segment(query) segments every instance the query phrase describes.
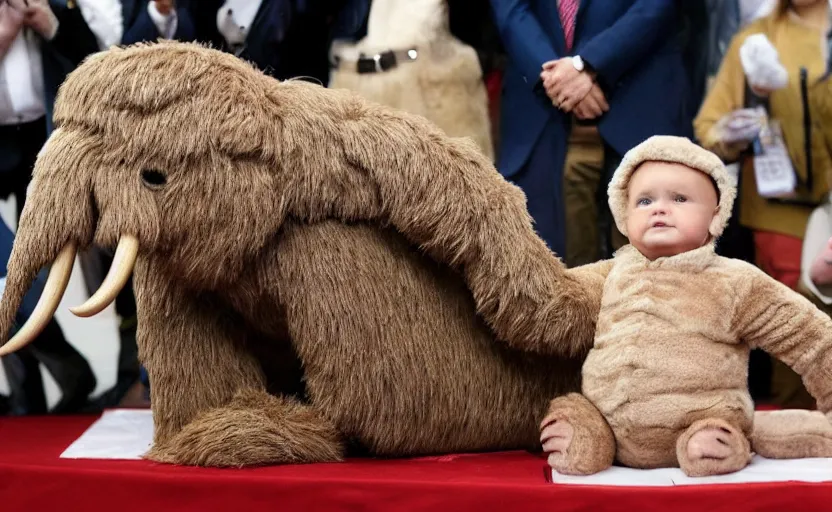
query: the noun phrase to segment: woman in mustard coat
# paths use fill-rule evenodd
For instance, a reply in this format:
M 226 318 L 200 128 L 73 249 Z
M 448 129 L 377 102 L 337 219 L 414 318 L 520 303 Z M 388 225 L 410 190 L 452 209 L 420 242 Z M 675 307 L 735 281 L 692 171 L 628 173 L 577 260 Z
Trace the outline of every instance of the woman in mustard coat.
M 792 288 L 796 288 L 800 277 L 802 241 L 809 217 L 814 207 L 826 200 L 829 190 L 827 175 L 832 163 L 832 157 L 821 133 L 821 121 L 812 117 L 813 95 L 824 93 L 815 86 L 827 73 L 829 6 L 827 0 L 780 0 L 771 14 L 748 25 L 734 37 L 721 67 L 694 123 L 696 137 L 703 146 L 717 154 L 727 163 L 740 162 L 738 222 L 753 233 L 756 264 L 768 274 Z M 752 140 L 729 142 L 726 137 L 725 125 L 735 112 L 750 106 L 754 100 L 766 102 L 769 117 L 780 122 L 784 140 L 797 180 L 794 198 L 790 200 L 768 199 L 759 194 L 755 175 Z M 740 57 L 740 49 L 748 35 L 763 34 L 773 44 L 788 75 L 787 87 L 772 91 L 750 91 Z M 773 385 L 774 402 L 782 405 L 811 406 L 798 378 L 791 371 L 774 362 Z

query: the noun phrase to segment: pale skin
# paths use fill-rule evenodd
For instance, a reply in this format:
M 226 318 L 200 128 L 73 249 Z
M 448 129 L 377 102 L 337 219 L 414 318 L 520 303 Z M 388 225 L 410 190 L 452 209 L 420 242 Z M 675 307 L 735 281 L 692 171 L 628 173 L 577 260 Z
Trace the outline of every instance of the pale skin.
M 166 16 L 170 14 L 175 7 L 175 3 L 174 0 L 153 0 L 157 9 L 159 13 Z
M 609 110 L 609 106 L 602 90 L 595 81 L 595 77 L 588 70 L 580 71 L 576 70 L 569 57 L 549 61 L 543 64 L 543 69 L 540 76 L 548 97 L 552 100 L 553 105 L 567 113 L 574 113 L 577 118 L 584 120 L 597 118 Z
M 30 27 L 46 39 L 49 40 L 53 37 L 56 29 L 56 21 L 47 0 L 7 0 L 8 6 L 17 11 L 18 15 L 22 15 L 22 25 Z
M 662 162 L 645 162 L 635 172 L 629 184 L 626 226 L 631 244 L 642 254 L 650 260 L 673 256 L 702 247 L 711 241 L 711 226 L 716 221 L 719 211 L 717 191 L 714 185 L 706 174 L 678 163 Z M 541 423 L 541 444 L 551 467 L 558 467 L 567 454 L 574 435 L 574 427 L 568 421 L 554 418 L 551 413 Z M 704 428 L 691 436 L 687 446 L 688 456 L 692 459 L 710 458 L 725 459 L 731 455 L 733 448 L 728 431 L 720 428 Z
M 0 5 L 0 58 L 2 58 L 8 50 L 23 25 L 24 19 L 23 12 L 16 9 L 8 2 L 2 2 Z
M 810 268 L 810 278 L 815 285 L 820 286 L 827 286 L 832 285 L 832 238 L 830 238 L 822 251 L 817 255 Z

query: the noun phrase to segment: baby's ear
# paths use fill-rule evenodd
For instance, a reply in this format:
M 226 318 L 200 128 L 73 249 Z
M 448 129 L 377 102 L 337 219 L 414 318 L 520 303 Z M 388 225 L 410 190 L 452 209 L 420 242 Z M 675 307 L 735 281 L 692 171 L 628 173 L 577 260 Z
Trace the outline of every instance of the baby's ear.
M 710 223 L 709 229 L 709 233 L 715 238 L 720 236 L 725 227 L 724 222 L 720 214 L 720 210 L 721 206 L 717 204 L 717 206 L 714 210 L 712 219 Z

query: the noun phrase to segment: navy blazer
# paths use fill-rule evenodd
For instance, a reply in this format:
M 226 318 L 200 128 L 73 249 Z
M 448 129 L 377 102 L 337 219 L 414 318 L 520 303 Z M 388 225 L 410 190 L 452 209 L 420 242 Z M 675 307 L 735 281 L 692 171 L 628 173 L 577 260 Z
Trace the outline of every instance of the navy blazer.
M 50 0 L 50 5 L 59 22 L 58 30 L 53 40 L 43 45 L 42 59 L 48 131 L 52 130 L 52 111 L 55 99 L 59 88 L 68 74 L 87 56 L 98 51 L 98 44 L 95 36 L 89 28 L 84 20 L 80 10 L 77 6 L 68 7 L 66 0 Z
M 285 49 L 283 43 L 295 13 L 294 5 L 297 0 L 262 0 L 246 38 L 244 48 L 239 56 L 243 59 L 252 63 L 259 69 L 273 76 L 284 79 L 286 75 L 282 60 Z M 193 6 L 191 10 L 196 26 L 197 38 L 201 41 L 209 43 L 214 47 L 226 51 L 230 51 L 216 26 L 216 15 L 224 0 L 201 0 L 199 7 Z
M 563 129 L 559 162 L 552 162 L 558 169 L 563 165 L 571 117 L 554 108 L 538 82 L 543 62 L 570 55 L 579 55 L 596 71 L 599 83 L 605 91 L 611 109 L 597 121 L 601 137 L 621 155 L 653 134 L 693 136 L 686 110 L 687 76 L 683 65 L 681 44 L 677 40 L 679 14 L 677 0 L 581 0 L 577 15 L 573 49 L 567 53 L 556 0 L 491 0 L 492 9 L 509 61 L 504 78 L 501 125 L 501 148 L 498 164 L 499 171 L 507 178 L 517 173 L 526 162 L 546 123 L 554 118 Z
M 48 273 L 48 269 L 42 269 L 35 278 L 26 294 L 24 296 L 19 309 L 16 315 L 15 321 L 19 323 L 24 323 L 33 312 L 42 292 Z M 11 229 L 8 227 L 4 221 L 0 220 L 0 278 L 6 278 L 7 274 L 7 266 L 12 252 L 15 236 Z
M 151 42 L 161 38 L 160 34 L 148 11 L 148 0 L 135 3 L 123 3 L 123 13 L 127 10 L 133 11 L 133 17 L 125 17 L 125 31 L 121 43 L 127 45 L 142 42 Z M 186 8 L 180 6 L 176 8 L 177 20 L 177 28 L 172 39 L 179 41 L 188 42 L 196 40 L 196 32 L 190 13 Z M 138 5 L 137 12 L 133 5 Z

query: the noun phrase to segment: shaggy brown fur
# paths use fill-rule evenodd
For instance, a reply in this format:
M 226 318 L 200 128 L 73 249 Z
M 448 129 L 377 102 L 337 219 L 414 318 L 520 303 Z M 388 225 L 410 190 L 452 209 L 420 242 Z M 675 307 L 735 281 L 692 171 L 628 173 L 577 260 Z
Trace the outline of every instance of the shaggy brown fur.
M 372 101 L 424 116 L 452 137 L 470 137 L 490 160 L 494 154 L 488 109 L 488 100 L 476 51 L 452 36 L 449 30 L 446 0 L 376 0 L 372 3 L 367 36 L 354 45 L 337 47 L 332 51 L 341 61 L 340 67 L 333 70 L 328 87 L 351 90 Z M 399 64 L 396 68 L 380 73 L 358 74 L 354 68 L 359 54 L 369 56 L 389 50 L 406 50 L 416 47 L 418 54 L 417 60 Z
M 0 334 L 6 335 L 21 297 L 36 270 L 51 261 L 66 243 L 114 245 L 121 234 L 135 234 L 141 248 L 135 271 L 141 358 L 149 370 L 156 431 L 151 458 L 178 463 L 229 466 L 339 459 L 347 442 L 388 456 L 537 446 L 537 425 L 550 398 L 578 387 L 578 357 L 590 347 L 600 301 L 599 274 L 569 273 L 533 231 L 521 191 L 505 181 L 472 143 L 448 137 L 423 118 L 370 103 L 347 91 L 331 91 L 306 82 L 275 82 L 232 56 L 195 45 L 170 42 L 111 50 L 91 57 L 66 80 L 56 104 L 57 127 L 37 162 L 31 197 L 22 216 L 0 312 Z M 167 177 L 164 186 L 143 183 L 143 170 L 155 170 Z
M 759 455 L 769 458 L 800 458 L 829 456 L 832 452 L 832 425 L 825 415 L 819 411 L 797 410 L 783 410 L 779 411 L 759 411 L 754 414 L 754 429 L 751 436 L 752 449 Z
M 615 435 L 616 459 L 625 466 L 644 468 L 680 466 L 690 477 L 741 470 L 750 460 L 748 438 L 754 430 L 754 409 L 747 383 L 749 349 L 760 348 L 775 356 L 800 374 L 821 411 L 832 417 L 832 320 L 806 299 L 748 263 L 718 256 L 711 242 L 701 247 L 671 256 L 650 260 L 631 245 L 625 246 L 610 260 L 587 266 L 606 276 L 601 285 L 603 294 L 594 344 L 582 368 L 582 393 L 598 410 Z M 652 161 L 675 162 L 710 175 L 720 191 L 719 207 L 708 229 L 713 237 L 720 236 L 728 220 L 734 196 L 725 168 L 717 156 L 682 138 L 660 136 L 649 139 L 626 154 L 609 187 L 610 206 L 617 223 L 625 234 L 627 206 L 634 204 L 627 187 L 631 177 L 642 163 Z M 822 442 L 795 449 L 801 440 L 832 431 L 832 427 L 821 428 L 815 423 L 800 423 L 791 430 L 776 422 L 765 421 L 757 438 L 763 451 L 780 459 L 810 454 L 832 457 L 832 444 Z M 596 417 L 576 414 L 563 420 L 588 421 L 588 425 L 570 424 L 575 435 L 551 446 L 562 452 L 572 449 L 570 443 L 586 441 L 578 433 L 598 426 Z M 600 466 L 592 460 L 580 461 L 574 457 L 560 462 L 565 472 L 575 473 Z
M 552 400 L 546 417 L 541 424 L 541 428 L 561 422 L 564 429 L 561 434 L 571 437 L 571 442 L 567 451 L 553 451 L 548 458 L 549 465 L 563 474 L 587 475 L 596 473 L 611 467 L 614 461 L 616 450 L 615 438 L 612 431 L 604 418 L 595 406 L 580 393 L 571 393 Z M 545 446 L 547 439 L 540 439 Z

